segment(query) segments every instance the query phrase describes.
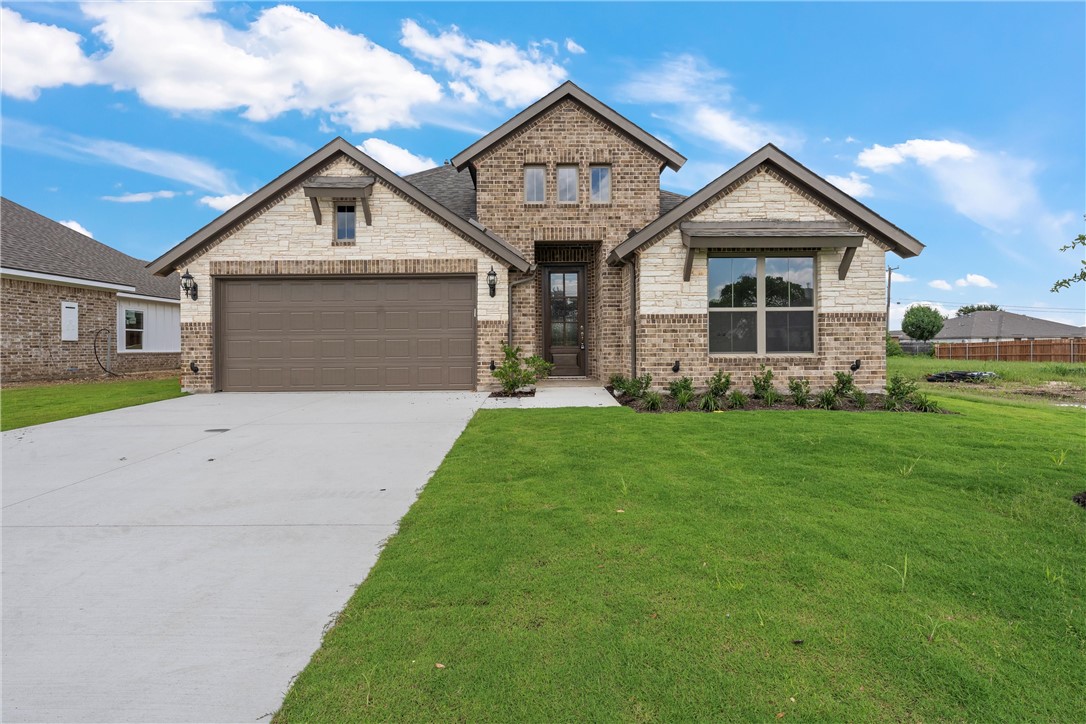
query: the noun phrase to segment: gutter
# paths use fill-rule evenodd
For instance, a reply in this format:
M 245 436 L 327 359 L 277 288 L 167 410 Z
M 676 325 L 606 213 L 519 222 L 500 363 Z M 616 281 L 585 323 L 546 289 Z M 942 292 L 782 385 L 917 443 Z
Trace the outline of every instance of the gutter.
M 516 281 L 510 281 L 508 285 L 508 291 L 507 295 L 508 299 L 507 334 L 507 346 L 513 347 L 513 288 L 533 281 L 535 277 L 536 264 L 532 263 L 526 271 L 532 276 Z

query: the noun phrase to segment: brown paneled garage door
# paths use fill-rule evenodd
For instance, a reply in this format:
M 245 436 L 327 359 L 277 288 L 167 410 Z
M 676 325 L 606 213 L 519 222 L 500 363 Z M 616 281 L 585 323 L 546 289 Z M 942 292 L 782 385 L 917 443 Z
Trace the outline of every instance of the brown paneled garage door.
M 437 278 L 224 280 L 220 282 L 218 319 L 219 387 L 224 391 L 355 390 L 434 390 L 473 389 L 475 378 L 474 278 Z

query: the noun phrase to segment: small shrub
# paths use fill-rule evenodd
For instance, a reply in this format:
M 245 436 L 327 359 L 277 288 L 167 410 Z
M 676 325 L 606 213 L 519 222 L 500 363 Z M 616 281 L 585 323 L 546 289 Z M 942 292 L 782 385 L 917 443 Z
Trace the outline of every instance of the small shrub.
M 627 395 L 636 398 L 641 398 L 650 387 L 652 379 L 651 375 L 646 373 L 638 377 L 627 380 L 625 391 Z
M 628 383 L 628 379 L 624 376 L 620 374 L 616 374 L 611 376 L 609 381 L 612 388 L 619 392 L 624 392 Z
M 699 409 L 706 412 L 714 412 L 721 408 L 716 396 L 708 392 L 701 396 L 698 405 Z
M 779 392 L 772 388 L 768 389 L 762 397 L 764 403 L 767 408 L 779 403 L 784 398 Z
M 693 392 L 693 380 L 688 377 L 683 377 L 679 379 L 669 382 L 668 387 L 671 396 L 677 398 L 681 391 L 687 390 Z
M 731 384 L 731 377 L 730 373 L 725 373 L 720 369 L 707 380 L 708 393 L 716 397 L 722 398 L 727 394 Z
M 899 341 L 888 333 L 886 336 L 886 353 L 887 357 L 895 357 L 904 356 L 904 351 Z
M 837 396 L 832 389 L 826 389 L 816 395 L 815 402 L 816 406 L 822 409 L 829 410 L 837 409 L 838 404 L 838 400 Z
M 692 389 L 683 389 L 673 396 L 679 409 L 688 409 L 693 402 L 695 397 L 695 395 Z
M 849 372 L 834 372 L 835 380 L 832 389 L 835 395 L 842 397 L 850 395 L 855 388 L 853 375 Z
M 941 406 L 934 400 L 923 393 L 917 392 L 910 397 L 909 401 L 917 411 L 928 413 L 936 413 L 942 410 Z
M 524 387 L 534 384 L 547 377 L 554 365 L 537 356 L 532 356 L 526 359 L 522 358 L 522 351 L 520 347 L 511 347 L 503 343 L 502 348 L 504 360 L 491 374 L 500 382 L 503 393 L 511 394 Z
M 868 405 L 868 397 L 867 393 L 859 389 L 854 389 L 851 395 L 851 398 L 858 410 L 865 410 Z
M 890 380 L 886 387 L 886 396 L 887 402 L 893 401 L 896 406 L 892 408 L 888 404 L 886 409 L 897 409 L 901 409 L 904 405 L 917 391 L 917 387 L 916 383 L 899 375 L 894 375 Z
M 749 401 L 748 396 L 739 390 L 734 390 L 728 397 L 728 406 L 734 409 L 744 409 L 747 405 Z
M 659 392 L 651 391 L 646 391 L 641 398 L 645 409 L 649 411 L 659 411 L 662 406 L 662 397 Z
M 773 372 L 764 365 L 760 365 L 761 373 L 752 375 L 753 393 L 753 397 L 758 398 L 764 398 L 767 392 L 772 389 Z
M 803 378 L 794 378 L 789 381 L 788 387 L 790 395 L 794 404 L 799 407 L 807 407 L 810 401 L 810 384 L 808 380 Z

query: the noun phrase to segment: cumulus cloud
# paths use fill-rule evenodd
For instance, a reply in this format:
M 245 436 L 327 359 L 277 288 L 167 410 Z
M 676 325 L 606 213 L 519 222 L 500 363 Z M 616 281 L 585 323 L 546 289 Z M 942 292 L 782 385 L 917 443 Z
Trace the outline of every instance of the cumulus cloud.
M 682 121 L 682 125 L 689 131 L 720 144 L 728 149 L 748 154 L 769 143 L 787 147 L 795 145 L 797 140 L 794 136 L 776 129 L 772 126 L 748 119 L 726 109 L 703 106 L 696 109 L 688 120 Z
M 58 221 L 58 223 L 90 238 L 94 238 L 92 233 L 78 222 L 73 220 L 64 220 L 62 221 Z
M 128 193 L 112 196 L 101 196 L 102 200 L 120 203 L 144 203 L 159 199 L 168 199 L 176 196 L 177 192 L 166 190 Z
M 566 71 L 556 60 L 557 45 L 552 40 L 522 48 L 509 41 L 492 42 L 468 37 L 455 25 L 434 35 L 409 18 L 401 23 L 401 44 L 416 57 L 447 72 L 452 78 L 450 89 L 465 102 L 475 102 L 482 96 L 511 108 L 528 104 L 547 94 L 567 77 Z
M 851 172 L 845 177 L 833 175 L 827 175 L 826 178 L 829 182 L 851 196 L 857 198 L 863 198 L 873 195 L 873 189 L 871 185 L 865 181 L 867 177 L 856 172 Z
M 371 157 L 397 174 L 403 175 L 417 172 L 435 167 L 437 164 L 433 159 L 413 154 L 408 150 L 379 138 L 369 138 L 357 147 Z
M 229 194 L 218 196 L 204 196 L 199 199 L 199 203 L 219 211 L 225 211 L 233 207 L 248 197 L 249 194 L 241 193 L 239 194 Z
M 953 288 L 951 284 L 945 280 L 940 279 L 936 279 L 928 282 L 928 286 L 937 289 L 947 291 Z
M 586 52 L 585 48 L 571 38 L 566 38 L 565 45 L 567 52 L 576 55 L 584 54 Z
M 915 278 L 899 272 L 897 271 L 892 271 L 891 274 L 892 282 L 903 283 L 907 283 L 915 281 Z
M 983 275 L 968 273 L 964 278 L 960 278 L 955 281 L 956 287 L 966 287 L 970 286 L 986 288 L 996 288 L 997 285 Z
M 76 33 L 56 26 L 28 21 L 11 8 L 0 8 L 0 86 L 5 94 L 18 99 L 36 100 L 42 89 L 66 85 L 82 85 L 96 81 L 96 69 L 80 48 L 83 38 Z
M 107 49 L 89 58 L 79 49 L 80 36 L 67 30 L 26 22 L 15 11 L 4 10 L 4 93 L 18 97 L 34 97 L 40 88 L 67 84 L 103 83 L 119 90 L 133 90 L 147 104 L 177 112 L 238 110 L 251 121 L 265 121 L 290 111 L 327 113 L 332 120 L 363 133 L 395 126 L 416 126 L 415 107 L 442 99 L 441 86 L 430 76 L 417 70 L 406 58 L 343 28 L 329 26 L 315 15 L 283 4 L 262 10 L 248 26 L 239 29 L 214 16 L 215 8 L 212 2 L 170 3 L 133 3 L 105 2 L 82 4 L 82 12 L 96 24 L 92 30 Z M 28 41 L 15 31 L 29 28 Z
M 960 160 L 972 158 L 976 155 L 975 151 L 965 144 L 944 140 L 914 139 L 888 147 L 877 144 L 860 152 L 856 164 L 880 173 L 911 159 L 924 166 L 931 166 L 943 160 Z

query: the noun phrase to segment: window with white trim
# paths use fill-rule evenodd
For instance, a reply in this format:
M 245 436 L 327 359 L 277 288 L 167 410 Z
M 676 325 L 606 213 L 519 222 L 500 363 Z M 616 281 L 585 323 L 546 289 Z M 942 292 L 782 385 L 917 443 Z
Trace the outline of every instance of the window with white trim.
M 125 350 L 142 350 L 144 347 L 144 312 L 130 309 L 125 309 L 125 327 L 124 331 L 125 339 Z
M 356 206 L 352 203 L 336 202 L 336 241 L 355 241 L 356 217 Z
M 558 199 L 559 203 L 576 203 L 578 200 L 578 168 L 573 165 L 563 165 L 557 167 Z
M 768 255 L 753 257 L 725 256 L 710 256 L 708 260 L 708 321 L 709 353 L 714 354 L 801 354 L 814 352 L 815 324 L 814 302 L 815 298 L 814 256 L 774 256 Z
M 590 166 L 590 201 L 593 203 L 607 203 L 611 201 L 611 166 Z
M 525 203 L 532 204 L 543 204 L 545 201 L 545 168 L 542 166 L 525 166 L 524 171 Z

